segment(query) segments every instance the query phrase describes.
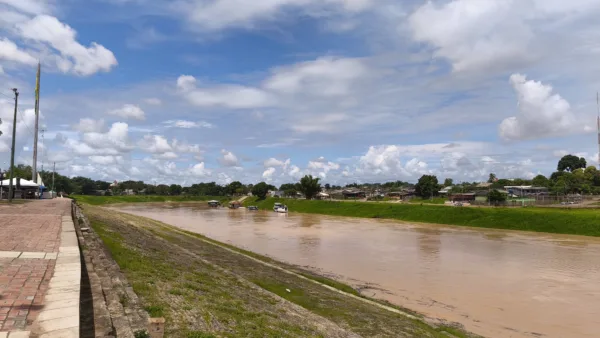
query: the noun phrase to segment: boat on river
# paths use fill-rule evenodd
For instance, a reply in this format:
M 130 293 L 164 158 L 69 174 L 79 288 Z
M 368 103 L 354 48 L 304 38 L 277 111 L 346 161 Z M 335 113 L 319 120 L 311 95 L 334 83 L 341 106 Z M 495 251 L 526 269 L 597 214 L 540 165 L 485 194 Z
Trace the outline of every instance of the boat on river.
M 256 206 L 249 206 L 248 205 L 247 210 L 252 211 L 257 211 L 260 209 Z
M 288 212 L 288 208 L 287 206 L 282 204 L 283 203 L 275 203 L 273 209 L 275 212 L 280 213 L 286 213 Z
M 208 203 L 209 207 L 214 208 L 218 208 L 220 206 L 220 202 L 215 200 L 210 200 L 212 201 L 208 201 Z

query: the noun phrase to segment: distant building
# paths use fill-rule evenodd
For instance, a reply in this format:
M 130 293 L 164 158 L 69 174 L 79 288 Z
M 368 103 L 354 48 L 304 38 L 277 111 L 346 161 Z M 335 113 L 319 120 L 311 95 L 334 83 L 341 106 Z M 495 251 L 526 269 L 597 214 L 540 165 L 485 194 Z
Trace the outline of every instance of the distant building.
M 270 191 L 269 193 L 271 197 L 274 197 L 283 198 L 285 194 L 284 195 L 284 191 Z
M 366 198 L 366 194 L 364 191 L 360 190 L 349 189 L 347 190 L 343 190 L 342 193 L 344 199 L 349 199 L 347 198 L 353 199 L 362 198 Z
M 474 193 L 459 193 L 457 194 L 453 194 L 449 196 L 449 199 L 453 202 L 474 202 L 476 199 L 476 194 Z
M 503 188 L 507 191 L 509 195 L 524 196 L 546 194 L 548 193 L 548 188 L 544 187 L 526 186 L 506 186 Z

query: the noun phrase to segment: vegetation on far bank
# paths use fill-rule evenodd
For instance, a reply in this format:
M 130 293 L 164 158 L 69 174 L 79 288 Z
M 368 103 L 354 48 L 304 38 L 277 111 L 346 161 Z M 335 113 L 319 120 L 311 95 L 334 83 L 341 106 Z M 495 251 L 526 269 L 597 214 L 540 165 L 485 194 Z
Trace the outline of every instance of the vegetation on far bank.
M 249 198 L 244 201 L 245 205 L 255 205 L 262 209 L 271 210 L 275 202 L 282 202 L 286 204 L 291 212 L 309 213 L 338 216 L 391 219 L 406 221 L 500 229 L 594 236 L 600 236 L 600 211 L 596 209 L 523 208 L 489 208 L 467 207 L 454 207 L 422 204 L 424 205 L 391 203 L 353 202 L 346 201 L 340 202 L 313 200 L 287 199 L 268 198 L 263 200 L 255 198 Z
M 217 200 L 223 203 L 228 202 L 231 198 L 220 196 L 216 197 L 210 196 L 186 196 L 188 195 L 175 196 L 139 195 L 106 196 L 73 195 L 71 198 L 79 202 L 92 205 L 101 205 L 125 203 L 140 203 L 163 202 L 187 202 L 202 201 Z
M 232 250 L 289 270 L 347 292 L 358 294 L 351 287 L 283 263 L 193 234 L 150 219 L 116 212 L 108 213 L 98 206 L 84 205 L 83 211 L 128 279 L 148 312 L 153 316 L 166 317 L 166 337 L 347 337 L 356 335 L 386 337 L 449 337 L 473 337 L 455 327 L 433 327 L 420 320 L 407 317 L 334 291 L 305 279 L 228 250 Z

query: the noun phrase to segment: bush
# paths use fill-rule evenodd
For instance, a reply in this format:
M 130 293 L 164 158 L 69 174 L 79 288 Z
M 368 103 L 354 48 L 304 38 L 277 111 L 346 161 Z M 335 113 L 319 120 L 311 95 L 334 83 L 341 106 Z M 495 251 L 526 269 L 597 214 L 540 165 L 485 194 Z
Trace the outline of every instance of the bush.
M 496 204 L 504 202 L 508 199 L 507 198 L 506 194 L 499 192 L 501 191 L 495 190 L 493 190 L 488 193 L 488 202 Z

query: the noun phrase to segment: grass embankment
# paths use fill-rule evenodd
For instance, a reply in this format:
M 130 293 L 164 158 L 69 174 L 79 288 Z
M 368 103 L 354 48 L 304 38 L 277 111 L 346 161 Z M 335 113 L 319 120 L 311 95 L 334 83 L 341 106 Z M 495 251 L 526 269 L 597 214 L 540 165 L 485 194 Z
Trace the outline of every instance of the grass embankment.
M 459 207 L 428 205 L 413 205 L 390 203 L 349 202 L 311 201 L 303 200 L 267 198 L 261 201 L 254 198 L 245 200 L 244 205 L 256 205 L 260 208 L 270 210 L 275 202 L 285 203 L 292 212 L 309 213 L 339 216 L 392 219 L 406 221 L 488 228 L 567 234 L 594 236 L 600 236 L 600 210 L 594 209 L 563 209 L 541 208 L 493 208 Z
M 448 200 L 447 198 L 439 197 L 434 197 L 436 198 L 427 199 L 415 198 L 408 200 L 409 203 L 414 204 L 432 204 L 443 205 Z
M 93 205 L 102 205 L 124 203 L 139 203 L 162 202 L 195 202 L 202 201 L 217 200 L 223 203 L 227 202 L 231 199 L 222 196 L 218 197 L 204 196 L 168 196 L 146 195 L 118 196 L 98 196 L 78 195 L 74 195 L 70 197 L 81 203 Z
M 420 320 L 415 320 L 329 289 L 313 282 L 257 261 L 255 259 L 284 268 L 293 268 L 296 272 L 334 287 L 357 294 L 351 287 L 275 261 L 265 257 L 214 241 L 200 235 L 189 233 L 150 219 L 106 210 L 98 207 L 86 205 L 83 210 L 90 220 L 93 228 L 99 235 L 126 276 L 151 316 L 163 316 L 167 319 L 166 336 L 175 337 L 352 337 L 360 336 L 397 337 L 448 337 L 447 331 L 458 337 L 471 337 L 456 328 L 435 328 Z

